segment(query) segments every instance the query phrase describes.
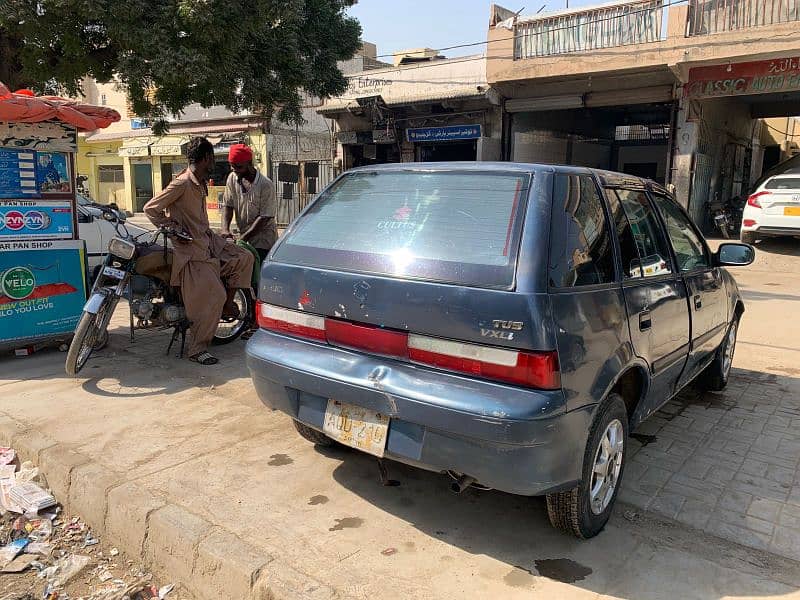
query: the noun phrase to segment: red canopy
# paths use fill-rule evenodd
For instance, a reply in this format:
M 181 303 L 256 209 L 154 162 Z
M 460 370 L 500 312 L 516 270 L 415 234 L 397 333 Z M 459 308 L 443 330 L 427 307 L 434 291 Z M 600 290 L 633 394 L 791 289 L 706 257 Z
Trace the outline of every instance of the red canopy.
M 29 90 L 21 90 L 17 93 L 13 93 L 0 81 L 0 121 L 35 123 L 56 119 L 74 126 L 81 130 L 89 131 L 105 128 L 121 119 L 118 112 L 110 108 L 83 104 L 68 99 L 50 96 L 33 96 Z

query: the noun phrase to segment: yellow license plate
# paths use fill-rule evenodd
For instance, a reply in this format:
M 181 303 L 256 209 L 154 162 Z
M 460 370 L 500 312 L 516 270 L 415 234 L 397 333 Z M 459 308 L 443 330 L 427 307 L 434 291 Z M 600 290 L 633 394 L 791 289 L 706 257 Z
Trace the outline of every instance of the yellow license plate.
M 784 216 L 800 216 L 800 206 L 798 207 L 785 207 L 784 210 Z
M 389 417 L 373 410 L 330 399 L 328 403 L 324 421 L 323 430 L 327 435 L 343 444 L 360 450 L 378 457 L 383 457 L 388 435 Z

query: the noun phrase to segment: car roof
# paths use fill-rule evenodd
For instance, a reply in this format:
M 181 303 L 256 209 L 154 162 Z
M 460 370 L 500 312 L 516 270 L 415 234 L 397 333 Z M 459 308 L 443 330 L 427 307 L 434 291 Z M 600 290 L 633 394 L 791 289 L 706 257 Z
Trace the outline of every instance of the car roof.
M 370 172 L 389 172 L 412 171 L 428 172 L 435 171 L 452 171 L 513 172 L 533 174 L 539 172 L 579 174 L 593 174 L 597 176 L 604 187 L 623 187 L 646 188 L 668 193 L 665 188 L 653 181 L 630 175 L 606 170 L 577 166 L 531 163 L 525 163 L 490 161 L 464 161 L 460 162 L 426 162 L 394 163 L 366 166 L 349 169 L 346 173 Z

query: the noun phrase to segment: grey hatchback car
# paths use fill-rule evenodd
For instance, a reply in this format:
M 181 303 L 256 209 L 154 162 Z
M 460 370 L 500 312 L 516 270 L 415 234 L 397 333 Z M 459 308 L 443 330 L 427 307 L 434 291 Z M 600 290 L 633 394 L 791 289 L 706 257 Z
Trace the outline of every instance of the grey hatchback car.
M 625 467 L 629 432 L 693 380 L 707 390 L 721 390 L 728 381 L 743 304 L 735 281 L 722 266 L 751 264 L 755 251 L 748 245 L 727 243 L 714 254 L 682 208 L 658 185 L 635 177 L 581 168 L 508 163 L 437 163 L 388 165 L 350 170 L 335 180 L 299 217 L 273 249 L 262 270 L 257 313 L 260 328 L 247 345 L 247 363 L 262 402 L 291 416 L 300 435 L 321 446 L 337 442 L 376 456 L 451 475 L 454 492 L 473 485 L 524 495 L 544 495 L 553 526 L 585 539 L 599 533 L 609 518 Z

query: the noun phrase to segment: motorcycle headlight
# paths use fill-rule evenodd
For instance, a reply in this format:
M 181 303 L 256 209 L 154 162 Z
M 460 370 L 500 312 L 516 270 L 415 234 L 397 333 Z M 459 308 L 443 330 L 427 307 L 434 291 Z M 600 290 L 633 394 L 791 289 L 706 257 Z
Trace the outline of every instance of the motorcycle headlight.
M 135 244 L 120 238 L 113 238 L 109 243 L 108 249 L 110 253 L 125 260 L 129 260 L 134 256 L 136 248 Z

